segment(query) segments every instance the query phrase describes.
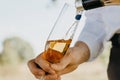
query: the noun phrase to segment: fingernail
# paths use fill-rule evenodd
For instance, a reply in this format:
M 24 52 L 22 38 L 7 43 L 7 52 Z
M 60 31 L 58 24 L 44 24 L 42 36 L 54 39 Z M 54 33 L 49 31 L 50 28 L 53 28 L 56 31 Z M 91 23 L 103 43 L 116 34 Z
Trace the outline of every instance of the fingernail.
M 53 70 L 51 70 L 53 74 L 57 73 Z
M 52 69 L 48 71 L 48 73 L 55 74 L 55 71 Z
M 38 79 L 41 79 L 41 76 L 34 76 Z
M 43 75 L 40 79 L 40 80 L 44 80 L 44 76 Z
M 61 68 L 61 64 L 59 67 L 58 64 L 56 64 L 58 65 L 54 64 L 51 66 L 54 70 L 58 71 L 61 70 L 62 66 Z

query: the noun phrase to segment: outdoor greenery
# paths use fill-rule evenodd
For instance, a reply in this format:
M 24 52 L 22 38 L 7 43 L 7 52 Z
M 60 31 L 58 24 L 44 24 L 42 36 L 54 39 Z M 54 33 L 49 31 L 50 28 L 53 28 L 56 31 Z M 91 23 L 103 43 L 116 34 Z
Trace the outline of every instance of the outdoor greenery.
M 11 37 L 13 38 L 8 38 L 4 40 L 3 45 L 3 50 L 0 55 L 0 64 L 3 64 L 1 65 L 6 64 L 10 64 L 8 65 L 13 64 L 18 64 L 22 62 L 25 62 L 32 58 L 33 58 L 34 54 L 32 46 L 27 42 L 22 39 L 18 37 Z

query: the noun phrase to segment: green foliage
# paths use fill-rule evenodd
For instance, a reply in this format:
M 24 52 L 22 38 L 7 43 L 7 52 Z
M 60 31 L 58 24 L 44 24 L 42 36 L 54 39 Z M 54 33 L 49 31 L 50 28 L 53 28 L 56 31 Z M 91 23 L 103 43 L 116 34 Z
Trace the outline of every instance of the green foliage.
M 13 38 L 9 38 L 4 41 L 3 44 L 4 49 L 3 50 L 1 54 L 0 55 L 0 64 L 18 64 L 22 62 L 25 62 L 32 58 L 33 58 L 34 55 L 33 50 L 33 49 L 29 43 L 25 41 L 20 38 L 16 37 L 11 37 Z

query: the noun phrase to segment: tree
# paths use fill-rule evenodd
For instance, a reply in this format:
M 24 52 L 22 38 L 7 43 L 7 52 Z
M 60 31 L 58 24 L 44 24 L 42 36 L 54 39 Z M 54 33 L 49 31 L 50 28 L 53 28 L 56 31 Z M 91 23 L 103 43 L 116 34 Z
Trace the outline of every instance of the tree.
M 0 56 L 0 63 L 5 64 L 17 64 L 23 62 L 25 62 L 32 58 L 33 58 L 34 54 L 33 49 L 29 43 L 20 38 L 16 37 L 14 37 L 6 39 L 3 43 L 3 47 L 4 47 L 2 52 Z

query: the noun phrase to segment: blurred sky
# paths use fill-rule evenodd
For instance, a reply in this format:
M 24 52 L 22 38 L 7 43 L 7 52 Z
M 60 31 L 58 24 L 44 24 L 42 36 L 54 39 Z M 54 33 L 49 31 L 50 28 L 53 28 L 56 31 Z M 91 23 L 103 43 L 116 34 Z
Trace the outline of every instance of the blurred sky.
M 6 38 L 10 37 L 17 36 L 29 42 L 33 47 L 35 51 L 35 53 L 38 53 L 42 51 L 44 47 L 43 47 L 50 31 L 53 26 L 54 22 L 56 21 L 57 17 L 60 12 L 60 11 L 66 1 L 67 2 L 73 4 L 74 4 L 74 0 L 59 0 L 58 2 L 54 3 L 51 2 L 51 0 L 0 0 L 0 51 L 1 53 L 3 46 L 2 48 L 2 43 Z

